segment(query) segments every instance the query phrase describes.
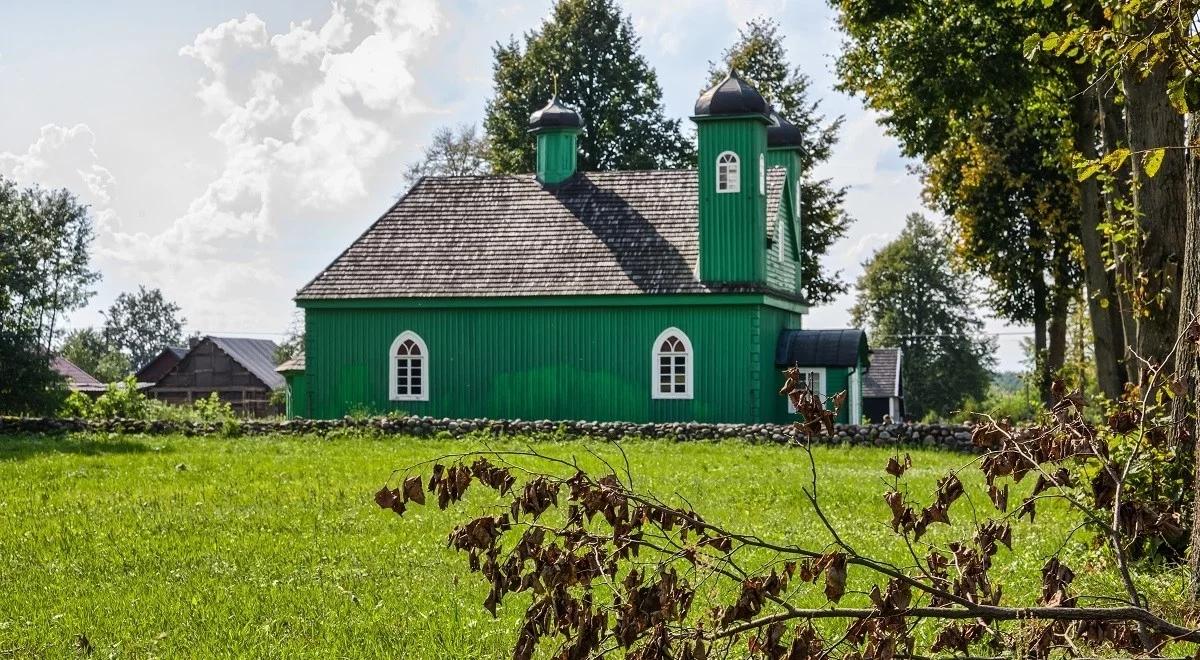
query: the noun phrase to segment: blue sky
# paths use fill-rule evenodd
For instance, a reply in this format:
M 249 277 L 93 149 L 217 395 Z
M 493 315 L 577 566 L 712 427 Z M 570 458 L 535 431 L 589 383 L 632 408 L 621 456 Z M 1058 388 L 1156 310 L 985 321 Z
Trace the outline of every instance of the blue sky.
M 394 0 L 210 0 L 199 4 L 142 1 L 3 3 L 0 18 L 0 172 L 24 182 L 69 187 L 91 204 L 100 228 L 95 263 L 105 276 L 91 305 L 72 318 L 77 325 L 91 324 L 118 293 L 143 283 L 161 288 L 181 305 L 192 330 L 217 334 L 281 333 L 292 316 L 291 295 L 344 248 L 402 192 L 402 172 L 438 125 L 480 121 L 490 86 L 491 44 L 536 27 L 548 13 L 551 2 Z M 826 3 L 774 0 L 626 0 L 622 3 L 642 37 L 642 52 L 658 72 L 668 114 L 687 117 L 709 64 L 735 39 L 738 26 L 757 15 L 779 19 L 792 60 L 810 75 L 828 116 L 845 115 L 841 144 L 819 174 L 849 187 L 848 209 L 858 222 L 825 260 L 852 282 L 869 254 L 895 236 L 908 212 L 922 210 L 919 181 L 860 101 L 836 92 L 831 63 L 840 41 Z M 807 327 L 845 326 L 853 297 L 850 293 L 831 305 L 813 308 Z M 1020 358 L 1017 335 L 999 337 L 1001 368 L 1017 368 Z M 989 321 L 991 331 L 1015 331 Z

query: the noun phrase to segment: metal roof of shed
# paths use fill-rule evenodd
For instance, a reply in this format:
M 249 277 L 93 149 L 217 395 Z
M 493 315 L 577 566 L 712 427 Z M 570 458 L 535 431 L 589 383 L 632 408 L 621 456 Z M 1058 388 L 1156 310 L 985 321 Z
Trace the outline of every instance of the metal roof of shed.
M 786 330 L 780 333 L 776 351 L 776 366 L 833 367 L 854 367 L 862 360 L 864 364 L 868 364 L 868 346 L 865 332 L 860 329 L 825 329 L 821 330 Z

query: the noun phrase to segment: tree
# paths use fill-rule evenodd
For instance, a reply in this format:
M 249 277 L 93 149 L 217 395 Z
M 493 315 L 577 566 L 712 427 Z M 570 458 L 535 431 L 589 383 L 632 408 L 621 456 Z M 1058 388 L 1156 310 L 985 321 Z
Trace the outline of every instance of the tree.
M 1098 233 L 1101 217 L 1096 186 L 1077 182 L 1071 166 L 1077 151 L 1098 140 L 1095 122 L 1084 128 L 1074 122 L 1080 94 L 1075 67 L 1057 63 L 1030 64 L 1022 43 L 1031 35 L 1066 24 L 1063 12 L 1037 3 L 998 3 L 981 0 L 916 2 L 872 0 L 830 0 L 839 11 L 839 24 L 848 38 L 836 65 L 844 88 L 863 95 L 868 105 L 882 113 L 882 122 L 900 142 L 905 155 L 921 158 L 929 199 L 953 219 L 959 238 L 959 257 L 990 283 L 990 301 L 1004 319 L 1034 324 L 1043 399 L 1049 398 L 1049 384 L 1065 353 L 1067 303 L 1079 289 L 1081 272 L 1076 255 L 1082 252 L 1101 379 L 1106 395 L 1117 397 L 1124 382 L 1119 348 L 1124 342 L 1120 315 L 1107 312 L 1121 304 L 1103 258 L 1105 246 Z
M 828 273 L 822 266 L 820 257 L 827 254 L 833 243 L 844 236 L 852 220 L 843 208 L 847 188 L 833 185 L 830 179 L 814 179 L 814 168 L 829 159 L 843 121 L 842 116 L 828 122 L 819 111 L 820 101 L 810 100 L 811 79 L 798 68 L 789 64 L 778 24 L 773 19 L 753 19 L 740 31 L 738 41 L 723 53 L 719 64 L 709 62 L 709 83 L 717 83 L 732 67 L 758 90 L 769 103 L 805 134 L 805 147 L 801 154 L 801 220 L 804 228 L 801 234 L 802 252 L 806 257 L 802 264 L 803 295 L 812 304 L 828 303 L 847 290 L 838 273 Z
M 93 328 L 83 328 L 74 330 L 67 334 L 58 350 L 59 354 L 103 382 L 117 382 L 129 375 L 129 360 L 118 351 L 114 350 L 104 337 L 102 332 Z
M 430 144 L 425 148 L 421 159 L 409 165 L 404 174 L 405 183 L 409 188 L 424 176 L 460 176 L 490 173 L 488 144 L 486 138 L 478 134 L 477 127 L 473 124 L 461 124 L 456 127 L 440 127 L 434 133 Z
M 50 367 L 52 344 L 61 331 L 61 323 L 67 313 L 84 305 L 93 293 L 91 286 L 99 277 L 90 267 L 89 248 L 94 236 L 93 224 L 86 208 L 68 190 L 45 190 L 35 186 L 21 191 L 13 181 L 0 176 L 0 411 L 18 413 L 43 413 L 52 411 L 61 395 L 62 380 Z
M 182 344 L 183 338 L 183 329 L 186 319 L 179 316 L 180 307 L 166 299 L 159 288 L 148 289 L 142 284 L 136 293 L 126 292 L 119 295 L 111 306 L 102 314 L 104 318 L 103 337 L 107 344 L 126 358 L 129 370 L 136 370 L 158 354 L 165 346 Z
M 851 311 L 855 324 L 865 324 L 875 345 L 900 347 L 904 354 L 902 375 L 906 388 L 906 409 L 919 418 L 930 412 L 945 416 L 957 409 L 969 398 L 982 399 L 989 386 L 994 347 L 990 340 L 980 338 L 982 323 L 975 315 L 972 283 L 969 277 L 950 266 L 952 248 L 946 237 L 930 222 L 917 213 L 909 216 L 899 237 L 877 252 L 864 266 L 864 272 L 857 282 L 857 301 Z
M 549 18 L 535 31 L 525 34 L 523 47 L 515 38 L 494 47 L 494 96 L 487 102 L 485 126 L 489 140 L 491 169 L 499 173 L 531 172 L 535 165 L 535 143 L 527 131 L 529 115 L 553 96 L 582 113 L 586 131 L 579 137 L 578 166 L 580 170 L 647 169 L 690 166 L 694 160 L 694 146 L 682 135 L 680 120 L 666 118 L 656 74 L 638 51 L 639 40 L 628 17 L 621 14 L 613 0 L 558 0 Z
M 302 310 L 298 310 L 294 315 L 286 333 L 275 352 L 274 359 L 277 364 L 281 364 L 286 361 L 303 355 L 305 351 L 305 342 L 306 332 L 304 315 Z

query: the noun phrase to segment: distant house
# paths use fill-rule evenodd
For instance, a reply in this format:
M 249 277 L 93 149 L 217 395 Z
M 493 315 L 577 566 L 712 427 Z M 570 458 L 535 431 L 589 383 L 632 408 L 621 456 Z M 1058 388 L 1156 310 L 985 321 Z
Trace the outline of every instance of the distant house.
M 874 370 L 865 332 L 860 329 L 830 329 L 810 330 L 792 329 L 781 332 L 776 348 L 775 361 L 779 365 L 799 367 L 803 386 L 812 391 L 830 395 L 845 391 L 847 395 L 846 403 L 835 418 L 840 422 L 858 423 L 863 413 L 861 406 L 864 373 L 868 379 Z M 795 412 L 788 401 L 789 412 Z
M 135 374 L 136 381 L 143 387 L 155 384 L 165 376 L 181 361 L 188 351 L 188 347 L 176 346 L 167 346 L 155 357 L 142 366 Z
M 250 416 L 258 416 L 282 412 L 271 403 L 272 393 L 286 386 L 284 377 L 275 371 L 274 355 L 278 347 L 272 340 L 207 336 L 194 344 L 170 371 L 145 390 L 150 396 L 171 404 L 187 404 L 215 393 L 224 401 L 229 402 L 237 413 Z
M 51 361 L 51 366 L 54 371 L 63 376 L 69 389 L 73 391 L 83 392 L 92 396 L 96 396 L 107 390 L 106 385 L 70 361 L 61 356 L 54 356 Z
M 864 414 L 873 422 L 881 422 L 884 415 L 889 415 L 896 422 L 902 421 L 905 413 L 901 372 L 903 354 L 900 348 L 876 348 L 870 352 L 871 369 L 866 373 L 863 390 L 863 400 Z

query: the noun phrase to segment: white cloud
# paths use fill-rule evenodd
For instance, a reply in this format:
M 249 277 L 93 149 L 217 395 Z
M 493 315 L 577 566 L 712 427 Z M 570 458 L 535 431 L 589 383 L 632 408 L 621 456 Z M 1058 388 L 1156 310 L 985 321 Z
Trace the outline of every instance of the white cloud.
M 94 152 L 95 135 L 85 124 L 68 127 L 48 125 L 24 154 L 0 153 L 0 170 L 25 181 L 83 190 L 105 222 L 95 249 L 97 264 L 108 278 L 126 286 L 137 281 L 160 287 L 182 305 L 193 326 L 203 329 L 258 329 L 266 318 L 286 319 L 295 282 L 289 280 L 280 243 L 289 232 L 303 232 L 298 217 L 309 221 L 368 195 L 368 177 L 382 157 L 393 156 L 405 140 L 399 132 L 412 122 L 405 120 L 423 111 L 410 62 L 422 54 L 442 24 L 438 9 L 431 0 L 338 0 L 319 23 L 310 19 L 290 24 L 285 32 L 272 34 L 264 21 L 253 13 L 206 28 L 178 52 L 203 67 L 196 94 L 206 113 L 216 119 L 210 134 L 222 147 L 223 156 L 213 169 L 209 184 L 171 220 L 157 225 L 142 223 L 142 231 L 122 231 L 108 207 L 116 180 Z
M 9 152 L 0 153 L 0 171 L 24 184 L 38 183 L 47 188 L 65 187 L 77 192 L 86 190 L 85 201 L 96 204 L 107 205 L 111 200 L 111 194 L 115 179 L 108 169 L 100 165 L 94 148 L 96 136 L 86 124 L 80 123 L 71 127 L 49 124 L 42 126 L 39 136 L 22 155 Z

